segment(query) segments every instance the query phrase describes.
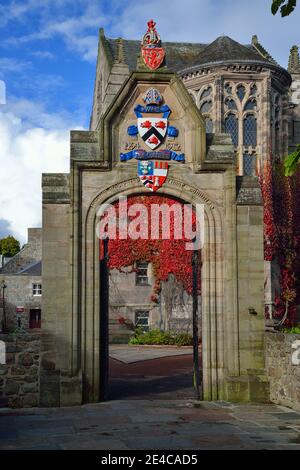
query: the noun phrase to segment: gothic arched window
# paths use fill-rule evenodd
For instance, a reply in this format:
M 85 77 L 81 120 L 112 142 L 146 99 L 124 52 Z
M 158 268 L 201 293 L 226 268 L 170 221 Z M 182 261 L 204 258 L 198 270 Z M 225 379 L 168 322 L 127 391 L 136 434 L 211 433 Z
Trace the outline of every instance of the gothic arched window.
M 243 143 L 245 147 L 252 146 L 252 147 L 256 147 L 257 143 L 257 125 L 255 117 L 253 115 L 249 114 L 244 118 L 243 125 Z
M 257 86 L 254 84 L 251 88 L 251 95 L 255 96 L 257 92 Z
M 212 107 L 212 102 L 210 101 L 206 101 L 201 105 L 200 110 L 201 113 L 206 113 L 210 111 Z
M 234 145 L 237 158 L 238 173 L 241 175 L 250 175 L 255 176 L 257 169 L 257 153 L 260 143 L 258 139 L 260 135 L 257 130 L 257 126 L 260 110 L 260 84 L 253 82 L 237 82 L 233 81 L 225 81 L 224 86 L 224 101 L 223 101 L 225 117 L 224 118 L 224 131 L 230 134 Z
M 248 153 L 244 153 L 243 156 L 243 174 L 247 176 L 255 176 L 256 174 L 256 155 L 251 155 Z
M 243 85 L 239 85 L 236 90 L 237 95 L 240 101 L 243 101 L 244 97 L 245 97 L 246 91 L 245 87 Z
M 213 98 L 213 87 L 210 85 L 205 85 L 199 92 L 199 97 L 198 104 L 200 112 L 202 113 L 205 121 L 206 131 L 206 133 L 213 133 L 214 124 L 213 123 L 213 117 L 214 113 L 213 109 L 214 105 Z
M 232 94 L 232 87 L 230 83 L 226 83 L 224 88 L 225 88 L 226 93 L 228 94 Z
M 236 110 L 237 108 L 235 101 L 231 98 L 228 98 L 225 103 L 228 108 L 228 109 L 232 109 Z
M 245 111 L 254 110 L 256 107 L 256 100 L 254 99 L 250 99 L 246 104 L 244 108 Z
M 229 133 L 231 136 L 233 144 L 236 146 L 238 145 L 238 121 L 237 117 L 233 114 L 229 114 L 225 119 L 225 133 Z
M 202 92 L 200 97 L 200 101 L 206 98 L 211 95 L 212 91 L 212 89 L 213 88 L 209 87 L 207 88 Z

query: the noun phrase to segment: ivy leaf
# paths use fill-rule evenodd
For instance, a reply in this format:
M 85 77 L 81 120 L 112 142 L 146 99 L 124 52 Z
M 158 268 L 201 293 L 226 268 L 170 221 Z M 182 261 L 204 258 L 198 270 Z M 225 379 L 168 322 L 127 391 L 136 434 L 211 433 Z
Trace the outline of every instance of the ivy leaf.
M 300 161 L 300 145 L 298 144 L 295 151 L 287 156 L 284 162 L 284 170 L 285 176 L 290 176 L 294 174 Z

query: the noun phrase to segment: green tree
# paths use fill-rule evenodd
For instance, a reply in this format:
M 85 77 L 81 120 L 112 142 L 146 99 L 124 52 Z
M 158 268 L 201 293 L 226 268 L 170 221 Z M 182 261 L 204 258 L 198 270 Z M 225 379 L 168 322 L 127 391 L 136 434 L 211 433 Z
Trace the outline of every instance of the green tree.
M 18 240 L 17 240 L 12 236 L 7 236 L 7 237 L 0 239 L 0 254 L 1 254 L 6 257 L 11 257 L 18 253 L 20 250 L 20 244 Z
M 289 15 L 295 10 L 297 2 L 297 0 L 272 0 L 272 3 L 271 10 L 274 16 L 280 9 L 280 13 L 282 17 L 288 16 Z

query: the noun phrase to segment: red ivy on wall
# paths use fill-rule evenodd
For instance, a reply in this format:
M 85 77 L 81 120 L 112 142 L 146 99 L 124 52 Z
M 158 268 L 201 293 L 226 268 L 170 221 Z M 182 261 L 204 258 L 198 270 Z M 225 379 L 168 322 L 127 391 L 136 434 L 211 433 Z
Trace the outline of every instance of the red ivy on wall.
M 300 246 L 300 171 L 291 177 L 285 177 L 283 163 L 276 163 L 272 165 L 270 161 L 265 163 L 261 177 L 262 192 L 264 207 L 264 238 L 265 260 L 277 262 L 280 272 L 279 281 L 280 289 L 275 298 L 275 316 L 281 318 L 284 314 L 287 301 L 289 306 L 288 323 L 292 323 L 296 312 L 296 306 L 300 301 L 300 262 L 299 258 Z
M 174 218 L 171 211 L 170 223 L 170 239 L 151 239 L 150 222 L 151 224 L 151 205 L 156 204 L 160 205 L 164 204 L 170 207 L 177 203 L 183 211 L 184 204 L 175 199 L 169 197 L 153 195 L 139 195 L 137 196 L 128 197 L 127 202 L 128 209 L 134 204 L 142 204 L 147 208 L 148 220 L 148 239 L 141 239 L 133 240 L 130 238 L 123 240 L 119 238 L 119 229 L 116 230 L 117 234 L 116 239 L 110 239 L 108 246 L 108 263 L 110 269 L 117 269 L 121 271 L 123 267 L 130 267 L 134 270 L 135 263 L 138 261 L 146 261 L 152 265 L 152 270 L 154 279 L 154 283 L 151 300 L 156 302 L 161 288 L 161 282 L 168 279 L 169 274 L 173 274 L 177 280 L 190 295 L 192 292 L 192 262 L 193 250 L 186 250 L 186 243 L 192 240 L 184 238 L 184 223 L 182 219 L 182 229 L 183 237 L 180 239 L 174 239 Z M 196 217 L 195 212 L 190 209 L 193 231 L 196 226 Z M 162 219 L 160 216 L 159 227 L 160 236 L 162 232 Z M 137 216 L 128 216 L 128 223 L 132 222 Z M 119 203 L 114 204 L 114 206 L 118 215 L 119 207 Z M 200 275 L 199 277 L 199 292 L 200 290 Z

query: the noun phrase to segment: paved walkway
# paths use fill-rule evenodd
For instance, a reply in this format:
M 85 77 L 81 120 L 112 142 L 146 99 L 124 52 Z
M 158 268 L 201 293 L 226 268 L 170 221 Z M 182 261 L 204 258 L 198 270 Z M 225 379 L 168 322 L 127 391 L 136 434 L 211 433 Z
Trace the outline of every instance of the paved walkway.
M 142 361 L 162 358 L 167 357 L 171 357 L 192 354 L 193 352 L 193 348 L 188 346 L 179 347 L 173 346 L 158 346 L 148 345 L 139 346 L 131 345 L 113 344 L 109 346 L 109 356 L 112 358 L 124 363 L 129 364 Z
M 193 387 L 193 358 L 191 354 L 184 354 L 143 361 L 143 360 L 127 364 L 110 358 L 109 365 L 109 399 L 157 399 L 162 400 L 193 399 L 195 395 Z
M 161 399 L 165 400 L 190 399 L 195 397 L 193 386 L 193 364 L 192 347 L 158 346 L 110 345 L 109 378 L 109 399 Z
M 50 449 L 80 449 L 113 450 L 139 449 L 154 450 L 165 449 L 169 450 L 190 449 L 295 449 L 300 450 L 300 414 L 285 408 L 272 405 L 235 405 L 227 403 L 212 403 L 181 400 L 174 401 L 126 400 L 68 408 L 15 410 L 0 410 L 0 449 Z

